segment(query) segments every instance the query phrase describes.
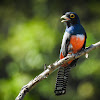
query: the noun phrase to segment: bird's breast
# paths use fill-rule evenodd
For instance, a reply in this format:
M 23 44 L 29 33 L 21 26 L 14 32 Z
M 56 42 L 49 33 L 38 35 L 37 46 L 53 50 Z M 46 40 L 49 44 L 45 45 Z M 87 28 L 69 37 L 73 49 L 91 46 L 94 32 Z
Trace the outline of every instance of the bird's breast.
M 80 34 L 76 34 L 78 35 L 72 35 L 70 39 L 70 43 L 68 48 L 71 49 L 72 49 L 72 53 L 77 53 L 80 49 L 81 51 L 82 46 L 83 47 L 85 41 L 85 37 L 82 33 L 82 35 Z
M 76 53 L 81 50 L 84 44 L 85 40 L 85 36 L 83 35 L 78 34 L 76 35 L 72 35 L 70 38 L 70 42 L 68 48 L 68 54 Z M 74 60 L 69 61 L 67 64 L 63 64 L 62 67 L 66 66 L 72 62 Z M 63 55 L 61 51 L 60 58 L 61 59 L 65 57 Z

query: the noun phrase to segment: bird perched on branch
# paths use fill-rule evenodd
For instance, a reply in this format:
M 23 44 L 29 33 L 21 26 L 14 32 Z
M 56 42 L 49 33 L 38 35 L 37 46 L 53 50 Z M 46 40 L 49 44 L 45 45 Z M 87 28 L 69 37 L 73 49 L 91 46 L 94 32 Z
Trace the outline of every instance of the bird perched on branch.
M 60 59 L 64 58 L 65 57 L 69 54 L 77 53 L 79 51 L 85 48 L 86 41 L 87 35 L 86 37 L 86 33 L 84 29 L 80 23 L 80 22 L 79 18 L 77 14 L 73 12 L 68 12 L 60 18 L 63 20 L 60 22 L 64 22 L 66 23 L 66 27 L 65 32 L 63 36 L 61 47 L 60 54 Z M 76 63 L 78 59 L 74 59 L 76 60 L 69 61 L 68 63 L 64 64 L 59 68 L 56 82 L 55 91 L 54 90 L 55 94 L 56 95 L 62 95 L 66 93 L 66 88 L 68 80 L 68 75 L 71 68 L 76 65 Z

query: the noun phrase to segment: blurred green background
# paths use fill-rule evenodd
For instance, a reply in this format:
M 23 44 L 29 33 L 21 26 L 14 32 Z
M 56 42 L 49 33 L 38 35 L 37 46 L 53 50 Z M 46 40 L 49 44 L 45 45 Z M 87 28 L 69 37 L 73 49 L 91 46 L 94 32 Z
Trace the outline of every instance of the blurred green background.
M 48 65 L 59 59 L 59 52 L 63 34 L 65 29 L 65 25 L 64 24 L 60 22 L 60 18 L 65 12 L 70 11 L 76 12 L 79 16 L 81 21 L 81 23 L 84 27 L 87 33 L 87 46 L 91 45 L 91 44 L 99 41 L 100 39 L 100 0 L 76 0 L 78 1 L 72 0 L 0 0 L 0 100 L 14 100 L 18 94 L 22 87 L 22 86 L 26 84 L 32 79 L 43 71 L 43 66 L 45 63 Z M 25 96 L 24 100 L 80 100 L 99 100 L 100 98 L 100 50 L 99 48 L 89 53 L 89 59 L 86 59 L 83 55 L 78 62 L 76 67 L 72 69 L 69 78 L 68 86 L 66 95 L 60 96 L 59 97 L 55 96 L 54 91 L 57 73 L 57 70 L 53 73 L 46 79 L 41 82 L 34 88 Z

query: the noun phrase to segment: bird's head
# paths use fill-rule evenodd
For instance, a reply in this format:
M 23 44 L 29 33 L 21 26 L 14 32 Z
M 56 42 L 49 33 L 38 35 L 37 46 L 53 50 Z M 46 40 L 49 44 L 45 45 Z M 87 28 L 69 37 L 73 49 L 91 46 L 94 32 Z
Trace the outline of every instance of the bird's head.
M 80 22 L 79 18 L 77 14 L 73 12 L 66 12 L 65 15 L 64 15 L 61 17 L 62 21 L 60 22 L 66 22 L 68 26 L 70 25 L 79 24 Z

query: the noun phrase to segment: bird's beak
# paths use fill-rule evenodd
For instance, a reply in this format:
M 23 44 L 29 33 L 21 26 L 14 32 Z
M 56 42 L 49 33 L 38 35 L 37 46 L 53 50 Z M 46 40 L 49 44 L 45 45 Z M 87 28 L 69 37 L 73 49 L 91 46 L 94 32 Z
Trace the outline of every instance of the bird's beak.
M 66 22 L 70 20 L 71 19 L 65 16 L 67 15 L 64 15 L 61 17 L 62 21 L 60 22 Z

